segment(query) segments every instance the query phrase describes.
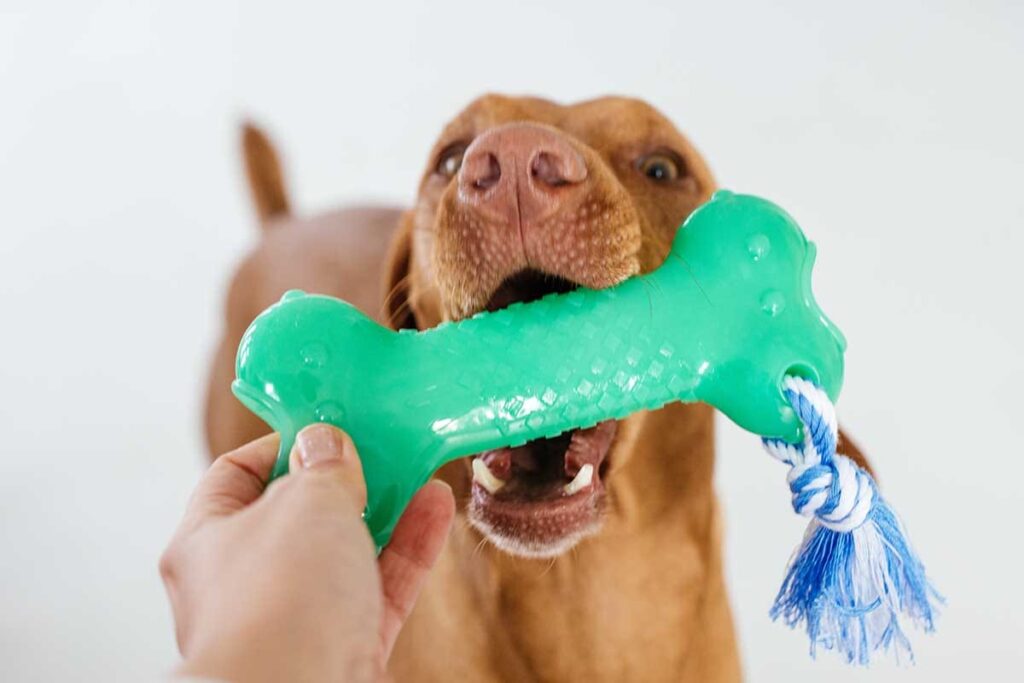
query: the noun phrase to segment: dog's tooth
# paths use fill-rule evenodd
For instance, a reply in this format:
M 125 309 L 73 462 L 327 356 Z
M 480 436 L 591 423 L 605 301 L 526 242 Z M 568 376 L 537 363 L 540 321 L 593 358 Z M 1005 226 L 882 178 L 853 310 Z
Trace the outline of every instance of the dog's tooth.
M 481 458 L 474 458 L 472 462 L 473 480 L 481 485 L 484 489 L 493 494 L 500 490 L 506 482 L 495 476 Z
M 594 468 L 592 464 L 587 463 L 580 468 L 573 480 L 564 486 L 564 491 L 566 495 L 573 495 L 591 484 L 593 478 Z

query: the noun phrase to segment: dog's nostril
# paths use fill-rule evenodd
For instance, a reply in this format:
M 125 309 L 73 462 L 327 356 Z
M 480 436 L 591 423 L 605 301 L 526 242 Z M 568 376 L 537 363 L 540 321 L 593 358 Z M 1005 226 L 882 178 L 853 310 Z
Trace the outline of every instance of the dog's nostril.
M 581 159 L 568 157 L 544 151 L 537 154 L 533 159 L 530 166 L 531 177 L 544 184 L 551 187 L 559 187 L 569 184 L 581 182 L 586 176 L 586 168 Z
M 474 156 L 469 162 L 463 166 L 464 172 L 470 175 L 467 179 L 475 189 L 485 190 L 497 184 L 501 178 L 501 166 L 496 156 L 488 151 Z

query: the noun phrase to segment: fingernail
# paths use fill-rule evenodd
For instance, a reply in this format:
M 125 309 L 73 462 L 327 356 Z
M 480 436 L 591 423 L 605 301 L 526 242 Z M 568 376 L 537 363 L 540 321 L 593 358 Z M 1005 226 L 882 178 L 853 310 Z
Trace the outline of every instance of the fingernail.
M 309 469 L 323 464 L 340 462 L 344 460 L 350 447 L 350 441 L 338 430 L 326 424 L 317 424 L 306 427 L 296 436 L 296 446 L 301 464 L 304 468 Z
M 454 493 L 451 487 L 446 481 L 439 479 L 432 479 L 427 483 L 430 485 L 439 486 L 445 489 L 450 493 Z

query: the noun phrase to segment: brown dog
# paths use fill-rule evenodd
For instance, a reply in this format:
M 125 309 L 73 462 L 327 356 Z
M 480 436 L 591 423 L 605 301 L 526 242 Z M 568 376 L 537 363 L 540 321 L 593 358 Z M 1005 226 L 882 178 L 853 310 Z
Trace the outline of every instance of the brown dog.
M 721 566 L 719 515 L 713 489 L 713 411 L 705 405 L 676 405 L 516 448 L 499 449 L 448 466 L 441 472 L 461 502 L 461 519 L 395 649 L 390 668 L 398 681 L 711 681 L 740 679 L 740 667 Z M 715 190 L 706 162 L 667 119 L 643 101 L 609 97 L 564 107 L 541 99 L 486 96 L 472 103 L 447 126 L 430 156 L 413 210 L 349 210 L 305 222 L 290 217 L 278 162 L 266 139 L 252 128 L 244 136 L 249 176 L 265 228 L 263 242 L 237 272 L 228 297 L 228 328 L 214 364 L 208 396 L 207 431 L 212 453 L 224 452 L 267 431 L 229 393 L 234 353 L 243 330 L 257 313 L 292 286 L 342 297 L 395 327 L 425 327 L 581 285 L 599 289 L 659 266 L 680 223 Z

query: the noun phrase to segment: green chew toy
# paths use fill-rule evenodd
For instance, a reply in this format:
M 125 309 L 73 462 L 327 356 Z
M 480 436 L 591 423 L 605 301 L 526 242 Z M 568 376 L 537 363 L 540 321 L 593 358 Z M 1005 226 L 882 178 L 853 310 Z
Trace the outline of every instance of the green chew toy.
M 782 390 L 786 374 L 814 380 L 834 402 L 842 385 L 844 338 L 815 303 L 810 284 L 815 251 L 792 219 L 776 205 L 757 197 L 721 191 L 691 215 L 679 230 L 668 258 L 658 269 L 601 291 L 581 289 L 421 331 L 393 331 L 379 325 L 342 300 L 292 291 L 254 320 L 239 345 L 233 391 L 242 402 L 282 435 L 274 477 L 285 473 L 295 433 L 312 422 L 328 422 L 347 431 L 360 452 L 368 488 L 366 521 L 378 546 L 385 545 L 405 505 L 436 469 L 450 460 L 495 448 L 516 445 L 677 401 L 704 401 L 716 407 L 742 427 L 763 436 L 797 443 L 802 437 L 801 423 Z

